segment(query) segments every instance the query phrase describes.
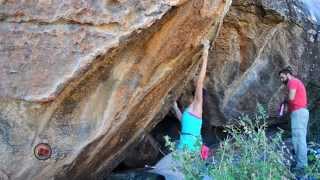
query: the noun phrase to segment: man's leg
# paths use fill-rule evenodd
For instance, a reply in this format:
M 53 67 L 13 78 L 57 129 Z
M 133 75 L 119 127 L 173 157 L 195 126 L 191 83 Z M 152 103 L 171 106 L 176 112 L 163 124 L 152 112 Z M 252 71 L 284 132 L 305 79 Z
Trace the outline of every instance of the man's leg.
M 307 158 L 307 145 L 306 141 L 307 127 L 309 116 L 308 110 L 304 109 L 303 109 L 296 111 L 291 114 L 292 130 L 292 141 L 295 152 L 295 158 L 297 162 L 297 168 L 302 168 L 307 166 L 308 165 Z
M 306 133 L 304 129 L 300 128 L 301 129 L 293 129 L 293 142 L 296 155 L 296 159 L 297 163 L 296 167 L 298 168 L 302 168 L 307 166 L 307 150 L 306 137 Z

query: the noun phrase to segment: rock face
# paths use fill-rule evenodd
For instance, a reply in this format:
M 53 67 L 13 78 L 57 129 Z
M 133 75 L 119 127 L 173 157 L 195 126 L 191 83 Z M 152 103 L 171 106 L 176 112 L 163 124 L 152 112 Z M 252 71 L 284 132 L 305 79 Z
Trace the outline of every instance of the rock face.
M 314 8 L 320 6 L 316 0 L 305 1 L 287 0 L 234 0 L 231 7 L 231 0 L 109 0 L 102 1 L 50 0 L 27 1 L 0 0 L 0 179 L 99 179 L 106 175 L 125 158 L 126 152 L 131 152 L 135 145 L 164 117 L 174 100 L 179 97 L 196 73 L 201 52 L 200 40 L 206 36 L 214 42 L 214 47 L 211 49 L 206 84 L 207 93 L 204 118 L 213 126 L 222 126 L 229 123 L 234 123 L 241 112 L 253 112 L 257 103 L 266 104 L 272 116 L 280 99 L 281 88 L 277 73 L 284 65 L 291 65 L 302 80 L 306 83 L 320 80 L 320 43 L 319 12 Z M 52 157 L 44 162 L 34 158 L 33 149 L 38 143 L 48 143 L 52 148 Z M 136 157 L 127 157 L 129 165 Z M 145 151 L 149 147 L 143 147 L 136 152 Z
M 37 1 L 5 1 L 0 1 L 0 153 L 0 179 L 97 179 L 109 173 L 125 156 L 125 151 L 143 136 L 144 132 L 150 130 L 166 113 L 171 103 L 181 92 L 198 67 L 201 48 L 200 41 L 207 35 L 211 40 L 216 38 L 223 19 L 231 4 L 231 0 L 173 0 L 149 1 L 127 0 L 81 1 L 68 0 L 62 1 L 41 0 Z M 48 143 L 52 148 L 52 157 L 45 161 L 37 160 L 33 154 L 33 148 L 39 143 Z
M 234 0 L 230 9 L 224 20 L 223 26 L 211 52 L 208 68 L 209 69 L 206 87 L 207 91 L 207 98 L 205 106 L 205 117 L 212 126 L 222 126 L 226 124 L 235 122 L 240 113 L 250 113 L 254 111 L 258 103 L 267 106 L 271 116 L 275 116 L 278 105 L 282 100 L 284 87 L 283 89 L 278 78 L 278 71 L 282 68 L 288 65 L 292 66 L 297 76 L 303 80 L 306 84 L 311 81 L 319 81 L 320 61 L 320 56 L 319 52 L 320 44 L 320 19 L 317 19 L 319 11 L 315 11 L 309 8 L 311 1 L 285 1 L 263 0 L 259 1 L 251 0 Z M 315 1 L 312 7 L 318 7 L 320 3 Z

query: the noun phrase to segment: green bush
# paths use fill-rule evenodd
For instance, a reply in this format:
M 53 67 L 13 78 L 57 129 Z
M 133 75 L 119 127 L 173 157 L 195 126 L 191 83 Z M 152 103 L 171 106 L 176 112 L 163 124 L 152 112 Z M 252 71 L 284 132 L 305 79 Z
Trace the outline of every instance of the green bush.
M 185 175 L 185 179 L 202 179 L 206 174 L 218 180 L 249 179 L 255 179 L 259 180 L 270 179 L 287 179 L 294 178 L 289 168 L 289 162 L 285 157 L 286 149 L 281 137 L 281 131 L 270 138 L 266 137 L 266 125 L 267 113 L 261 105 L 257 105 L 257 112 L 251 117 L 244 115 L 240 117 L 237 125 L 227 126 L 226 130 L 229 134 L 228 138 L 221 143 L 218 149 L 215 150 L 214 159 L 213 157 L 206 161 L 201 160 L 199 152 L 191 152 L 186 150 L 180 151 L 175 151 L 175 145 L 166 137 L 167 144 L 173 152 L 176 159 L 181 165 L 174 168 L 180 171 Z
M 176 164 L 183 165 L 176 167 L 174 166 L 170 167 L 172 168 L 183 173 L 185 177 L 183 177 L 187 180 L 202 179 L 206 174 L 207 176 L 212 165 L 206 163 L 208 162 L 202 160 L 199 152 L 193 152 L 185 148 L 185 149 L 177 151 L 175 148 L 176 145 L 171 140 L 168 136 L 165 136 L 166 146 L 168 146 L 170 150 L 174 159 L 180 163 L 174 163 Z M 200 140 L 198 140 L 196 145 L 199 150 L 201 146 Z
M 316 151 L 320 149 L 320 145 L 312 142 L 308 144 L 310 145 L 309 146 L 308 161 L 309 165 L 307 169 L 307 174 L 311 177 L 318 179 L 320 179 L 320 155 L 318 151 Z

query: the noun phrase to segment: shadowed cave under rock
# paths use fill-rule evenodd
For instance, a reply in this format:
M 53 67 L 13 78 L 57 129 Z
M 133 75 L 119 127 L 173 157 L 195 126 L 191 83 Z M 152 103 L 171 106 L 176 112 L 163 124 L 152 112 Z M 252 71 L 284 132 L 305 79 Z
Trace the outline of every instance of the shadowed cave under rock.
M 164 136 L 168 136 L 173 140 L 171 141 L 178 142 L 179 138 L 181 127 L 179 120 L 175 116 L 171 110 L 162 120 L 152 129 L 150 133 L 146 133 L 140 141 L 135 147 L 129 148 L 127 152 L 127 156 L 113 171 L 112 178 L 118 178 L 127 176 L 131 174 L 131 176 L 153 176 L 149 174 L 144 174 L 143 170 L 145 170 L 155 165 L 162 157 L 170 152 L 168 148 L 165 145 Z M 202 136 L 203 143 L 212 148 L 216 147 L 219 143 L 222 140 L 226 137 L 226 133 L 223 132 L 223 127 L 215 127 L 210 125 L 204 117 L 203 121 Z M 118 176 L 115 175 L 118 174 Z

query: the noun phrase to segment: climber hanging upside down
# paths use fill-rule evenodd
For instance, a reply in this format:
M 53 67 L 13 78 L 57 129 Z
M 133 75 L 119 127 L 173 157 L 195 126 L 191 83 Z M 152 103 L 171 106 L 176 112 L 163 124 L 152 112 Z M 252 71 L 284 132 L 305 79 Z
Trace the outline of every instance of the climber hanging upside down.
M 200 149 L 197 148 L 197 142 L 201 137 L 202 116 L 203 92 L 203 87 L 206 71 L 208 57 L 209 45 L 209 41 L 205 40 L 203 43 L 203 53 L 202 58 L 203 60 L 200 73 L 198 79 L 196 83 L 195 94 L 189 106 L 185 110 L 182 114 L 178 107 L 175 101 L 174 108 L 177 118 L 181 121 L 182 129 L 178 146 L 178 151 L 182 149 L 186 149 L 192 151 L 199 151 Z M 172 152 L 160 160 L 150 172 L 151 172 L 163 175 L 166 179 L 183 180 L 184 178 L 182 172 L 178 171 L 172 169 L 173 166 L 177 168 L 181 166 L 181 162 L 177 161 L 172 157 Z M 201 158 L 207 157 L 207 154 L 202 152 L 203 150 L 201 148 Z
M 194 151 L 198 150 L 196 147 L 197 142 L 201 137 L 202 118 L 203 106 L 203 86 L 205 78 L 208 58 L 208 53 L 210 45 L 208 40 L 203 41 L 203 49 L 202 60 L 203 60 L 200 72 L 198 79 L 196 83 L 195 92 L 194 96 L 189 106 L 184 110 L 183 115 L 178 107 L 177 102 L 174 103 L 174 109 L 177 117 L 181 122 L 181 133 L 179 143 L 177 147 L 179 149 L 187 148 L 189 150 Z

